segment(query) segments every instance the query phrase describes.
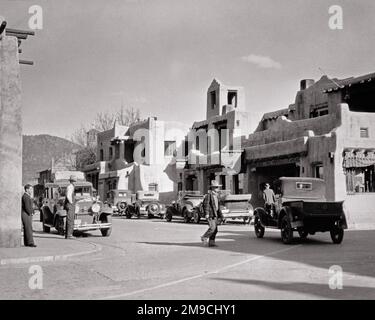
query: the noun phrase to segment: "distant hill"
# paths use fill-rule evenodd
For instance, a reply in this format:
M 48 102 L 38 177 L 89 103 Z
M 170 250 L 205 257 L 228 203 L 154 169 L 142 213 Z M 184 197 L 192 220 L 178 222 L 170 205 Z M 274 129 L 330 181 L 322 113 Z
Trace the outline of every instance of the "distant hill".
M 52 157 L 57 161 L 62 158 L 69 156 L 80 148 L 80 146 L 66 139 L 54 136 L 42 134 L 44 135 L 30 135 L 32 136 L 24 135 L 23 138 L 23 165 L 22 170 L 23 176 L 22 180 L 24 185 L 38 176 L 38 172 L 50 168 Z

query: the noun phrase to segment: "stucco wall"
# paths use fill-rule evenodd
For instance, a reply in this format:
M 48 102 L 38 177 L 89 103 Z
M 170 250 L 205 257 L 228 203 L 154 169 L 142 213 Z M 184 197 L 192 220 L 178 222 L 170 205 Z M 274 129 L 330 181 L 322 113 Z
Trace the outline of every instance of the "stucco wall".
M 315 118 L 293 121 L 289 120 L 285 117 L 278 118 L 272 127 L 267 130 L 250 134 L 248 138 L 245 142 L 245 147 L 253 146 L 294 139 L 298 138 L 304 135 L 307 130 L 312 130 L 315 135 L 322 135 L 328 133 L 339 124 L 339 120 L 335 114 L 331 114 Z
M 375 113 L 370 113 L 350 112 L 348 104 L 339 104 L 342 114 L 342 125 L 335 130 L 337 136 L 336 157 L 335 162 L 336 166 L 335 171 L 335 182 L 336 180 L 335 195 L 336 199 L 349 200 L 354 198 L 347 195 L 344 170 L 342 166 L 343 162 L 343 153 L 345 149 L 360 149 L 375 150 Z M 369 138 L 360 138 L 360 128 L 368 128 L 369 132 Z M 368 194 L 369 200 L 373 201 L 374 197 Z M 374 207 L 369 204 L 369 208 L 374 208 Z M 366 196 L 363 194 L 362 198 Z
M 4 36 L 0 42 L 0 191 L 0 247 L 16 247 L 21 245 L 21 207 L 22 185 L 22 139 L 21 94 L 20 72 L 18 56 L 18 46 L 16 37 L 10 37 Z

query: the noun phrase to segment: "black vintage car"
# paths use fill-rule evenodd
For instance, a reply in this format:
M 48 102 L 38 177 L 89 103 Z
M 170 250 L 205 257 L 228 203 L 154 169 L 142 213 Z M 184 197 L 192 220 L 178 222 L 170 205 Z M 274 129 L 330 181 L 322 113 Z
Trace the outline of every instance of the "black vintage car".
M 105 204 L 92 195 L 92 183 L 85 181 L 78 181 L 74 183 L 75 187 L 75 197 L 76 199 L 74 221 L 74 231 L 84 232 L 87 231 L 100 230 L 103 237 L 111 235 L 112 225 L 112 217 L 113 209 L 109 205 Z M 49 233 L 51 228 L 55 228 L 62 236 L 65 232 L 67 211 L 64 208 L 66 189 L 69 183 L 67 180 L 58 180 L 54 182 L 45 184 L 45 191 L 43 203 L 41 210 L 43 223 L 43 231 Z
M 202 218 L 204 218 L 204 214 L 202 208 L 202 204 L 204 197 L 199 191 L 179 191 L 177 201 L 173 201 L 166 209 L 165 219 L 169 222 L 172 220 L 173 216 L 178 216 L 183 217 L 185 223 L 189 223 L 193 219 L 194 223 L 199 223 Z
M 293 237 L 293 232 L 297 231 L 300 237 L 304 240 L 309 234 L 313 235 L 317 232 L 330 232 L 333 243 L 338 244 L 342 242 L 344 235 L 344 229 L 347 229 L 347 225 L 343 205 L 343 201 L 326 201 L 325 196 L 325 183 L 322 179 L 302 177 L 281 177 L 275 186 L 277 202 L 274 207 L 267 210 L 263 208 L 259 207 L 254 210 L 254 227 L 255 233 L 258 238 L 263 238 L 266 228 L 280 229 L 282 241 L 286 244 L 291 244 Z

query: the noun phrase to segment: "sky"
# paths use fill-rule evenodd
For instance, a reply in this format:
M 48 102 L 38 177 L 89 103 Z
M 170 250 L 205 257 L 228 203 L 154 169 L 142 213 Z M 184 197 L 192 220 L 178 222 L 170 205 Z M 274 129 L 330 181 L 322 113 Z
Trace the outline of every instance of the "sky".
M 250 114 L 253 130 L 263 113 L 287 107 L 293 102 L 301 79 L 310 78 L 317 80 L 324 74 L 339 78 L 375 72 L 374 35 L 375 0 L 143 0 L 0 0 L 0 15 L 6 19 L 10 28 L 28 29 L 29 7 L 38 4 L 43 10 L 43 30 L 37 30 L 35 36 L 23 41 L 21 59 L 34 60 L 34 66 L 21 65 L 24 134 L 49 134 L 67 138 L 82 125 L 88 127 L 98 112 L 119 110 L 120 106 L 140 108 L 142 118 L 155 115 L 161 120 L 175 120 L 189 124 L 205 118 L 207 88 L 215 77 L 225 84 L 245 87 L 246 109 Z M 329 7 L 337 4 L 343 9 L 343 29 L 333 30 L 329 28 Z

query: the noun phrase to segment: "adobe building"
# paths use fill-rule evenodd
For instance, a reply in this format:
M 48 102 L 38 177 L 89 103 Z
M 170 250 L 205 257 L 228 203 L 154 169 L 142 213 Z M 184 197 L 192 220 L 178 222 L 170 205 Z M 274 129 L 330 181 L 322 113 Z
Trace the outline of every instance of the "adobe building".
M 226 85 L 214 78 L 207 91 L 206 119 L 194 123 L 188 134 L 185 149 L 186 157 L 177 158 L 177 165 L 181 182 L 181 190 L 193 190 L 205 193 L 208 191 L 211 180 L 216 180 L 221 184 L 223 189 L 228 190 L 235 194 L 243 193 L 244 183 L 244 175 L 241 169 L 241 157 L 243 150 L 241 146 L 241 140 L 248 134 L 249 122 L 249 115 L 245 110 L 245 99 L 243 87 Z
M 300 88 L 296 96 L 295 103 L 284 109 L 265 114 L 260 122 L 256 131 L 248 136 L 244 143 L 244 166 L 246 166 L 246 191 L 258 196 L 264 182 L 271 182 L 282 176 L 293 176 L 316 177 L 324 179 L 327 185 L 326 192 L 326 200 L 344 200 L 349 224 L 353 227 L 358 227 L 362 225 L 375 224 L 375 217 L 373 210 L 375 203 L 375 154 L 375 110 L 372 104 L 375 97 L 375 74 L 370 74 L 359 77 L 353 77 L 345 79 L 330 79 L 324 75 L 319 81 L 309 80 L 302 80 Z M 253 195 L 252 199 L 254 206 L 261 206 L 263 201 L 258 197 Z
M 115 123 L 113 128 L 103 132 L 97 133 L 97 162 L 84 168 L 87 180 L 92 182 L 94 186 L 98 191 L 100 198 L 105 200 L 109 190 L 116 189 L 130 190 L 134 192 L 144 190 L 158 190 L 162 202 L 168 203 L 175 199 L 178 187 L 177 174 L 174 158 L 176 151 L 181 145 L 188 129 L 186 125 L 178 122 L 157 120 L 154 116 L 145 120 L 137 122 L 129 127 Z

